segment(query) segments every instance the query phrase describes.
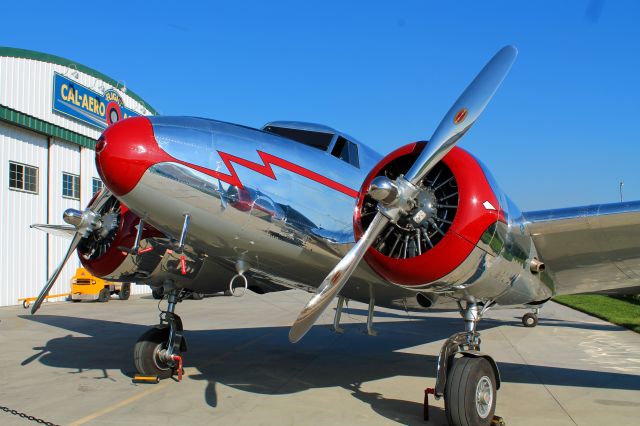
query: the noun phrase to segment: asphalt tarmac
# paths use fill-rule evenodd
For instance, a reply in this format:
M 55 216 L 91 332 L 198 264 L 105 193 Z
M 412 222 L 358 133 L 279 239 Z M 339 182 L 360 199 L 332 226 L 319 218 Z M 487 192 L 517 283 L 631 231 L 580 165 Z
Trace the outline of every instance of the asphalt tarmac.
M 344 334 L 336 334 L 329 329 L 334 310 L 325 313 L 320 322 L 298 345 L 287 342 L 288 328 L 310 295 L 296 290 L 262 295 L 248 293 L 245 297 L 209 297 L 200 301 L 186 300 L 177 307 L 184 322 L 189 349 L 184 355 L 186 375 L 182 381 L 166 380 L 158 384 L 133 384 L 132 348 L 138 337 L 157 320 L 157 302 L 149 297 L 105 303 L 46 303 L 35 317 L 21 307 L 0 308 L 0 405 L 58 424 L 179 425 L 211 424 L 226 425 L 321 425 L 446 424 L 443 401 L 432 401 L 430 423 L 422 421 L 423 388 L 433 387 L 437 354 L 444 339 L 463 328 L 463 322 L 456 312 L 407 313 L 378 308 L 375 319 L 376 337 L 365 335 L 366 305 L 351 302 L 343 314 Z M 524 328 L 519 320 L 525 310 L 491 310 L 481 322 L 482 350 L 497 359 L 503 380 L 496 413 L 510 425 L 637 425 L 640 420 L 640 335 L 551 302 L 542 310 L 537 328 Z M 31 422 L 0 410 L 0 425 L 27 425 Z

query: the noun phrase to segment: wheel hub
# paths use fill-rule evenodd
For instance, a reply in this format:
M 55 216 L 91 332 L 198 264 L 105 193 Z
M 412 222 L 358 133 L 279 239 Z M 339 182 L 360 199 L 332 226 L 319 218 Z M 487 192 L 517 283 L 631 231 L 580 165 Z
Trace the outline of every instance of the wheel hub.
M 161 370 L 167 370 L 171 367 L 163 360 L 166 358 L 166 343 L 158 344 L 154 351 L 153 360 L 156 367 Z
M 482 418 L 486 418 L 490 413 L 493 401 L 493 387 L 490 380 L 487 376 L 482 376 L 478 382 L 476 389 L 476 408 L 478 415 Z

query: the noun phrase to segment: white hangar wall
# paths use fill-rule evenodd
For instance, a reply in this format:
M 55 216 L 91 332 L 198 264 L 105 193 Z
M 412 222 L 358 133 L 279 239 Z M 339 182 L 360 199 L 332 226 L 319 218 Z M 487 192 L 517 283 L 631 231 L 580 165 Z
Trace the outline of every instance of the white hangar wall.
M 62 223 L 62 214 L 66 208 L 84 209 L 94 194 L 94 180 L 100 181 L 94 162 L 94 146 L 106 123 L 101 125 L 99 116 L 86 113 L 77 98 L 64 104 L 64 91 L 56 90 L 56 78 L 68 86 L 75 85 L 95 98 L 111 93 L 110 98 L 115 98 L 124 114 L 152 115 L 157 113 L 141 99 L 118 82 L 94 70 L 63 58 L 32 51 L 0 47 L 0 306 L 19 304 L 18 298 L 36 297 L 67 251 L 69 240 L 29 228 L 33 223 Z M 17 189 L 10 181 L 10 163 L 37 170 L 36 188 Z M 80 263 L 75 254 L 67 264 L 50 294 L 69 293 L 71 279 Z M 79 194 L 63 194 L 63 173 L 79 177 Z M 132 294 L 149 293 L 147 286 L 132 286 Z M 54 103 L 62 101 L 62 106 L 54 109 Z
M 69 173 L 80 177 L 80 151 L 82 147 L 71 143 L 52 138 L 49 147 L 49 174 L 48 179 L 49 219 L 43 223 L 62 223 L 62 216 L 64 211 L 69 208 L 80 210 L 84 207 L 79 200 L 63 196 L 62 187 L 62 173 Z M 49 236 L 48 257 L 48 273 L 51 274 L 56 268 L 65 255 L 70 241 L 62 237 Z M 62 294 L 69 291 L 70 281 L 80 264 L 75 254 L 65 266 L 50 294 Z M 87 176 L 82 176 L 80 186 L 87 186 L 88 182 Z M 30 230 L 31 233 L 43 231 Z

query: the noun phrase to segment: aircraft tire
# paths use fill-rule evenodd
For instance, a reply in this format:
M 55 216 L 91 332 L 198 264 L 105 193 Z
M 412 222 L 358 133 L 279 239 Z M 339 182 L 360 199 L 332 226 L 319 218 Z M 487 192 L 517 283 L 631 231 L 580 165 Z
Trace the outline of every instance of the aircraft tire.
M 128 300 L 130 296 L 131 289 L 130 288 L 130 283 L 123 283 L 120 290 L 118 294 L 119 299 L 122 300 Z
M 152 287 L 151 292 L 154 299 L 160 300 L 163 298 L 164 292 L 164 288 L 162 287 Z
M 197 292 L 193 292 L 191 295 L 191 298 L 194 300 L 202 300 L 204 296 L 202 293 Z
M 171 378 L 174 370 L 169 366 L 157 358 L 158 351 L 164 348 L 169 338 L 169 327 L 157 328 L 155 327 L 150 329 L 141 336 L 134 346 L 134 364 L 139 374 L 146 376 L 155 376 L 161 379 Z
M 105 288 L 101 289 L 98 295 L 97 301 L 103 303 L 108 302 L 110 298 L 111 294 L 109 289 L 108 288 Z
M 453 365 L 448 374 L 445 389 L 445 411 L 449 425 L 455 426 L 486 426 L 490 425 L 494 416 L 496 404 L 496 381 L 494 371 L 489 361 L 482 357 L 463 356 L 454 360 Z
M 522 322 L 524 326 L 524 327 L 531 328 L 535 327 L 538 323 L 538 316 L 533 313 L 526 313 L 522 318 Z

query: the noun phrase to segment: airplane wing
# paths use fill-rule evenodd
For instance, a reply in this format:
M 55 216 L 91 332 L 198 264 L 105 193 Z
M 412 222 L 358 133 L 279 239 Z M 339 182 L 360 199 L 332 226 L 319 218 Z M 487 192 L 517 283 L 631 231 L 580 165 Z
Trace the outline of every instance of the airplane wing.
M 640 292 L 640 201 L 627 202 L 538 211 L 524 213 L 526 227 L 531 234 L 539 255 L 555 282 L 557 294 L 596 292 L 621 293 Z

